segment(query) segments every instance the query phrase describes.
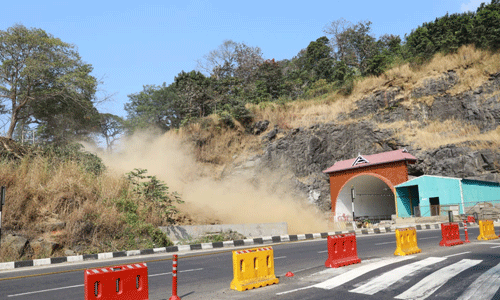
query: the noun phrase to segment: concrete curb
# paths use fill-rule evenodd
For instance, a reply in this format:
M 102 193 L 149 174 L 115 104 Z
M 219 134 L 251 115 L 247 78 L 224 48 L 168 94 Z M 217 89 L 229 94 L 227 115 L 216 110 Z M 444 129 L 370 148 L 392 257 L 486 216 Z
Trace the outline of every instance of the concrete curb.
M 267 236 L 258 238 L 208 243 L 185 245 L 181 245 L 158 248 L 150 249 L 111 252 L 95 254 L 88 254 L 63 257 L 47 258 L 21 261 L 0 263 L 0 270 L 8 270 L 26 267 L 40 266 L 71 262 L 93 261 L 97 260 L 155 254 L 162 253 L 166 253 L 185 252 L 221 248 L 229 248 L 233 247 L 258 245 L 316 239 L 324 239 L 331 235 L 354 233 L 358 235 L 366 235 L 393 232 L 397 229 L 415 227 L 417 231 L 422 230 L 433 230 L 440 229 L 440 223 L 435 223 L 431 224 L 419 224 L 403 225 L 377 228 L 361 229 L 345 231 L 339 231 L 319 233 L 275 236 Z M 477 227 L 476 223 L 468 223 L 468 226 Z M 463 225 L 460 221 L 458 226 L 463 227 Z

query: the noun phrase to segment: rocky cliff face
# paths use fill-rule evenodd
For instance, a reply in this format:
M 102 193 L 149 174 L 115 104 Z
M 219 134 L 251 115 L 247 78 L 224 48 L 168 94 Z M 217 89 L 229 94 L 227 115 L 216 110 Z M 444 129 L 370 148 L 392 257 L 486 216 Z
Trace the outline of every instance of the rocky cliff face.
M 418 162 L 410 167 L 410 175 L 418 176 L 423 174 L 476 179 L 492 181 L 500 181 L 500 149 L 488 146 L 488 140 L 479 146 L 474 140 L 422 149 L 399 138 L 394 129 L 384 129 L 378 124 L 402 121 L 417 121 L 421 126 L 430 121 L 454 120 L 459 123 L 475 125 L 481 133 L 493 130 L 500 125 L 500 73 L 491 75 L 487 82 L 475 89 L 456 94 L 448 93 L 460 79 L 454 71 L 449 71 L 440 77 L 426 80 L 421 86 L 408 93 L 401 87 L 389 85 L 357 101 L 355 110 L 338 117 L 338 121 L 314 125 L 307 128 L 294 128 L 290 130 L 275 128 L 265 131 L 268 123 L 262 122 L 256 123 L 254 133 L 261 134 L 265 150 L 263 154 L 251 158 L 251 169 L 255 171 L 267 168 L 286 170 L 291 173 L 289 179 L 300 194 L 316 204 L 324 210 L 330 209 L 329 178 L 321 172 L 338 161 L 353 158 L 360 154 L 371 154 L 405 148 L 413 155 L 417 157 Z M 413 104 L 408 104 L 408 95 L 415 100 Z M 235 167 L 250 166 L 248 161 Z M 417 101 L 425 96 L 428 101 Z

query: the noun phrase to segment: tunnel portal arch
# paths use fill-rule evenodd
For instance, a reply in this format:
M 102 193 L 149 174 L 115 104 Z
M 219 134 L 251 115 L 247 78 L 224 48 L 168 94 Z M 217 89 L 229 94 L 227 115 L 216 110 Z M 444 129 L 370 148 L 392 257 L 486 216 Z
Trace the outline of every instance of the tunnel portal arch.
M 417 159 L 412 155 L 408 153 L 406 149 L 402 149 L 382 153 L 364 156 L 360 154 L 355 158 L 337 162 L 332 166 L 323 172 L 329 175 L 332 213 L 335 217 L 344 216 L 349 212 L 352 220 L 352 210 L 347 203 L 350 201 L 350 189 L 354 182 L 360 186 L 365 191 L 367 187 L 372 186 L 378 191 L 370 194 L 381 194 L 386 195 L 392 194 L 392 201 L 384 200 L 387 205 L 393 205 L 395 210 L 390 214 L 397 214 L 397 204 L 394 197 L 395 190 L 394 186 L 404 182 L 408 181 L 408 164 L 414 164 Z M 366 216 L 373 215 L 379 211 L 374 205 L 366 205 L 363 207 L 372 209 L 372 212 L 360 210 L 360 213 L 366 212 Z M 389 188 L 391 193 L 381 193 L 381 191 L 390 192 L 383 188 Z M 371 192 L 360 192 L 360 194 L 369 194 Z M 355 214 L 356 212 L 356 198 L 355 200 Z M 389 208 L 380 211 L 386 212 Z M 372 196 L 373 199 L 380 196 Z M 371 200 L 377 202 L 379 200 Z M 346 190 L 348 193 L 346 197 Z M 352 180 L 351 184 L 348 183 Z
M 372 173 L 363 173 L 351 177 L 340 189 L 336 205 L 336 214 L 344 220 L 348 220 L 352 216 L 353 202 L 354 203 L 355 218 L 379 220 L 391 219 L 391 215 L 396 214 L 395 189 L 391 182 L 382 176 Z M 351 188 L 355 191 L 354 201 L 352 201 Z

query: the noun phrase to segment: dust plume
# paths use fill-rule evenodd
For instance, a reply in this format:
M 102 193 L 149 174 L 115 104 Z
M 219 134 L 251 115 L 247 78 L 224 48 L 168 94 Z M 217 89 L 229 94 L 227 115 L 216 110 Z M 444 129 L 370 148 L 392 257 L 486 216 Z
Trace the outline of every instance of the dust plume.
M 147 175 L 155 175 L 169 186 L 170 190 L 178 192 L 186 203 L 178 206 L 180 210 L 187 213 L 200 224 L 212 219 L 224 224 L 287 222 L 289 234 L 295 234 L 321 232 L 327 231 L 327 222 L 321 212 L 313 205 L 306 203 L 305 199 L 299 199 L 285 186 L 278 181 L 284 174 L 274 174 L 267 172 L 251 176 L 237 175 L 229 175 L 222 179 L 216 179 L 213 175 L 213 169 L 195 161 L 192 150 L 186 143 L 182 143 L 177 135 L 168 133 L 158 136 L 142 133 L 123 140 L 115 154 L 98 153 L 108 168 L 123 174 L 137 168 L 147 169 Z

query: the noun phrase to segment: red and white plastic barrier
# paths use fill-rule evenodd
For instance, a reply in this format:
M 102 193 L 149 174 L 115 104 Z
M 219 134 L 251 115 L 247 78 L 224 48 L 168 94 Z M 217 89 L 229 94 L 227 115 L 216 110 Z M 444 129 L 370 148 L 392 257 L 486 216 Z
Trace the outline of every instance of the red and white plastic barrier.
M 135 264 L 118 266 L 106 268 L 92 269 L 85 270 L 84 277 L 85 300 L 123 300 L 127 299 L 146 300 L 149 298 L 148 285 L 148 271 L 146 263 Z
M 342 234 L 330 236 L 327 237 L 328 253 L 328 258 L 325 263 L 325 267 L 335 268 L 348 265 L 359 263 L 361 262 L 357 254 L 357 247 L 356 236 L 353 232 L 348 234 Z
M 460 241 L 459 231 L 459 227 L 458 223 L 441 223 L 442 239 L 440 243 L 438 244 L 441 246 L 450 246 L 462 244 L 465 242 L 461 240 Z

